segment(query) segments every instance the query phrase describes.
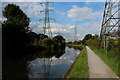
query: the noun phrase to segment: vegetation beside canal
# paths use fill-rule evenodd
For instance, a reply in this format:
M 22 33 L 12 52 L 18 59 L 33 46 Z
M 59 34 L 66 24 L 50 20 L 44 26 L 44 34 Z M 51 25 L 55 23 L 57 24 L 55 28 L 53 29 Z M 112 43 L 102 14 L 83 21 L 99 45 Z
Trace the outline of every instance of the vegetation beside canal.
M 120 78 L 120 74 L 118 70 L 119 68 L 118 64 L 119 64 L 118 58 L 114 57 L 111 57 L 109 53 L 106 53 L 105 50 L 101 49 L 93 48 L 95 47 L 89 47 L 103 60 L 107 65 L 108 63 L 108 65 Z
M 80 50 L 81 51 L 84 47 L 84 45 L 74 44 L 66 44 L 67 46 L 71 48 L 71 47 L 75 49 L 76 50 Z
M 39 52 L 50 51 L 57 52 L 55 51 L 59 49 L 59 52 L 63 51 L 62 52 L 62 53 L 56 54 L 58 53 L 54 54 L 58 57 L 63 54 L 64 49 L 65 51 L 65 45 L 66 45 L 64 37 L 60 35 L 57 35 L 51 38 L 52 37 L 45 34 L 39 33 L 39 34 L 34 32 L 30 27 L 30 19 L 20 8 L 20 7 L 15 4 L 8 4 L 8 6 L 7 4 L 3 10 L 3 16 L 7 19 L 1 23 L 2 25 L 2 37 L 3 35 L 2 40 L 3 40 L 2 42 L 2 46 L 3 44 L 2 49 L 3 57 L 5 58 L 9 58 L 13 57 L 15 58 L 23 56 L 26 56 L 27 54 Z M 43 55 L 50 55 L 50 54 L 40 54 Z M 53 54 L 51 54 L 51 56 L 53 56 Z
M 72 66 L 71 70 L 70 70 L 68 75 L 67 78 L 89 78 L 88 64 L 87 59 L 88 59 L 87 56 L 87 52 L 85 47 L 80 53 L 77 59 L 73 65 Z

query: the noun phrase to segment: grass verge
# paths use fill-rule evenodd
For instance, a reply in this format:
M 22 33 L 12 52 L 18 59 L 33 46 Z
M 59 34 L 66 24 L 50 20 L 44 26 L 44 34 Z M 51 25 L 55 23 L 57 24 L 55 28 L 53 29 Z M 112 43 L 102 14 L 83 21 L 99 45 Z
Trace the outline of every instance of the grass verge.
M 74 64 L 73 64 L 69 74 L 67 77 L 68 78 L 89 78 L 88 64 L 87 59 L 88 59 L 87 56 L 87 52 L 85 47 L 80 53 L 77 59 Z
M 114 73 L 115 71 L 116 75 L 118 75 L 120 78 L 120 73 L 118 71 L 119 66 L 118 68 L 118 66 L 119 62 L 117 58 L 117 57 L 110 56 L 110 54 L 105 52 L 103 49 L 100 49 L 94 48 L 90 46 L 91 49 L 104 61 L 113 71 Z

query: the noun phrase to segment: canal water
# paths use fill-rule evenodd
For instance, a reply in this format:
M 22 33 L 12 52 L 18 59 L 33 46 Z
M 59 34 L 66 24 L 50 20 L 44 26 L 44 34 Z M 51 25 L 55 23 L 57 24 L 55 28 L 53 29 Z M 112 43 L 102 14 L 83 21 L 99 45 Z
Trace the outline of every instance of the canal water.
M 62 54 L 50 57 L 39 57 L 38 53 L 32 54 L 25 57 L 21 59 L 14 59 L 4 60 L 3 63 L 3 77 L 6 78 L 24 78 L 28 79 L 28 78 L 32 79 L 30 78 L 63 78 L 64 76 L 70 68 L 73 63 L 79 54 L 81 52 L 78 50 L 76 50 L 72 48 L 66 47 Z

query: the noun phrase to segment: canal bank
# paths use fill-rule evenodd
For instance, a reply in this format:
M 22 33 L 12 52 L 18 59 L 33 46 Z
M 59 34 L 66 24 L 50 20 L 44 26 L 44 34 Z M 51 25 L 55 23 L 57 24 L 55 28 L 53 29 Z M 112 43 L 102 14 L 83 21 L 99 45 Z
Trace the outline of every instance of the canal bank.
M 88 64 L 87 60 L 88 60 L 87 56 L 87 52 L 85 47 L 80 53 L 77 58 L 74 62 L 71 67 L 65 75 L 64 78 L 89 78 Z

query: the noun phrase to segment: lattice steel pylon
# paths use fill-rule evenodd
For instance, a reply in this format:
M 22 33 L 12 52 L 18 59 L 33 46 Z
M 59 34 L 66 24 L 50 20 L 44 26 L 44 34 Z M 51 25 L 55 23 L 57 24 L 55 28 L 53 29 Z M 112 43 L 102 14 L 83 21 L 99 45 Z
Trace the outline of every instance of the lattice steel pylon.
M 75 26 L 74 29 L 74 41 L 77 41 L 77 26 Z
M 47 2 L 40 3 L 43 7 L 44 5 L 44 9 L 39 12 L 44 14 L 44 16 L 41 20 L 40 18 L 40 21 L 43 21 L 43 34 L 45 35 L 49 35 L 47 36 L 51 38 L 52 36 L 52 34 L 50 22 L 53 20 L 54 20 L 54 19 L 50 17 L 50 12 L 53 11 L 55 11 L 49 7 L 49 3 L 52 3 L 47 0 L 45 1 Z
M 107 52 L 108 44 L 108 39 L 111 37 L 115 37 L 116 38 L 120 37 L 120 1 L 118 0 L 106 0 L 105 5 L 103 17 L 101 28 L 100 37 L 100 41 L 99 46 L 100 48 L 102 41 L 104 42 L 103 45 L 104 43 L 104 48 Z

